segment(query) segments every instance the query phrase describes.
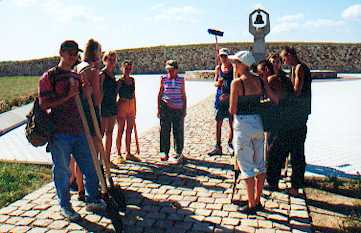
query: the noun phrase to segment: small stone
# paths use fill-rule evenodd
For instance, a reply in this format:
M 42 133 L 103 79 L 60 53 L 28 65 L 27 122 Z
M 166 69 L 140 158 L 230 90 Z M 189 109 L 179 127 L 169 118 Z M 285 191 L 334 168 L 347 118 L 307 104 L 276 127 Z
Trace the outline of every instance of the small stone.
M 203 209 L 196 209 L 195 214 L 203 216 L 210 216 L 210 215 L 212 211 L 213 210 Z
M 26 233 L 44 233 L 49 229 L 45 228 L 42 228 L 37 227 L 33 228 L 29 231 Z
M 253 233 L 255 232 L 255 228 L 250 226 L 242 225 L 239 226 L 236 226 L 235 228 L 235 232 L 238 233 Z M 242 224 L 242 220 L 241 223 Z
M 266 220 L 258 220 L 258 226 L 261 228 L 272 228 L 272 226 L 273 228 L 272 221 Z
M 207 207 L 206 206 L 206 203 L 194 202 L 195 203 L 191 203 L 190 206 L 192 208 L 198 209 L 203 208 Z
M 239 224 L 240 220 L 235 218 L 223 218 L 222 220 L 222 224 L 230 225 L 235 226 Z
M 215 199 L 214 198 L 206 197 L 199 197 L 198 200 L 198 202 L 207 203 L 214 203 L 215 201 Z
M 38 219 L 34 221 L 32 225 L 34 226 L 41 227 L 47 227 L 54 221 L 47 219 Z
M 190 215 L 185 217 L 185 222 L 200 222 L 204 221 L 205 217 L 206 216 L 196 215 Z
M 214 210 L 213 209 L 212 216 L 227 217 L 229 214 L 230 213 L 226 211 Z
M 222 204 L 207 204 L 206 207 L 206 209 L 217 210 L 221 210 L 223 206 Z
M 22 233 L 24 233 L 30 230 L 30 227 L 26 226 L 17 226 L 11 230 L 11 232 Z
M 17 211 L 17 207 L 13 206 L 10 206 L 0 209 L 0 215 L 9 215 L 10 213 L 15 211 L 16 209 Z
M 230 212 L 234 212 L 238 211 L 238 206 L 233 204 L 225 204 L 227 205 L 223 205 L 223 210 L 226 211 Z
M 21 217 L 21 219 L 15 224 L 18 225 L 23 226 L 27 226 L 31 224 L 33 222 L 34 222 L 35 219 L 33 218 Z
M 222 222 L 222 218 L 221 217 L 209 216 L 211 217 L 206 217 L 204 221 L 207 222 L 213 223 L 216 224 L 220 224 Z
M 49 204 L 42 204 L 40 205 L 35 205 L 33 208 L 33 210 L 38 210 L 43 211 L 48 209 L 52 206 Z
M 271 229 L 259 228 L 260 229 L 256 229 L 256 233 L 276 233 L 276 230 L 275 229 Z
M 61 220 L 59 220 L 52 222 L 48 227 L 48 228 L 53 229 L 59 230 L 64 228 L 68 226 L 69 224 L 69 222 Z
M 10 216 L 4 215 L 0 215 L 0 223 L 4 223 L 9 217 Z
M 230 204 L 231 202 L 232 201 L 228 198 L 217 198 L 219 199 L 215 199 L 215 203 L 218 204 L 216 203 L 221 204 Z
M 258 221 L 255 219 L 242 219 L 241 221 L 241 225 L 249 226 L 254 227 L 258 227 Z
M 39 214 L 40 211 L 35 210 L 33 211 L 26 211 L 20 216 L 25 217 L 34 217 Z

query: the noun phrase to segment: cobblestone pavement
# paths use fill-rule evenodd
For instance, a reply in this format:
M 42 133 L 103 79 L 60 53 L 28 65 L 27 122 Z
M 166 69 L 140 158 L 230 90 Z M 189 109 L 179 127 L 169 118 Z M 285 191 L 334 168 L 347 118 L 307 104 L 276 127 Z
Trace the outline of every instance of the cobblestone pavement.
M 232 190 L 233 176 L 230 155 L 208 157 L 207 152 L 212 148 L 214 141 L 213 98 L 210 97 L 189 109 L 185 125 L 185 158 L 182 165 L 170 165 L 164 162 L 160 162 L 158 155 L 159 141 L 159 133 L 158 128 L 153 128 L 140 137 L 141 153 L 142 162 L 128 162 L 118 165 L 118 169 L 111 169 L 115 182 L 123 188 L 127 198 L 127 210 L 123 219 L 125 227 L 125 232 L 145 232 L 149 233 L 168 232 L 312 232 L 306 204 L 304 198 L 295 198 L 281 192 L 272 193 L 264 191 L 262 202 L 265 207 L 264 211 L 259 211 L 256 215 L 248 216 L 239 212 L 237 205 L 231 204 L 230 194 Z M 84 203 L 77 201 L 77 194 L 72 195 L 72 202 L 75 210 L 79 212 L 84 219 L 78 223 L 71 223 L 65 220 L 60 213 L 55 194 L 54 185 L 51 183 L 0 210 L 0 232 L 90 232 L 112 232 L 111 222 L 108 218 L 86 212 Z M 241 181 L 238 187 L 243 200 L 245 191 Z M 281 186 L 286 187 L 290 185 L 288 180 L 283 180 Z M 224 127 L 223 135 L 226 135 Z

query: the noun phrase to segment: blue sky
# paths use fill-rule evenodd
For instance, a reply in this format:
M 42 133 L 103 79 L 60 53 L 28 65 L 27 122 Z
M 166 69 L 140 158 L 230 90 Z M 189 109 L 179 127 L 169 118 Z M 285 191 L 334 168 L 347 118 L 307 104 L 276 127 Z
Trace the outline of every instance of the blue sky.
M 262 0 L 256 1 L 242 0 L 167 0 L 102 0 L 0 0 L 1 39 L 0 48 L 0 61 L 7 60 L 19 60 L 57 55 L 60 42 L 66 39 L 74 39 L 83 47 L 86 40 L 92 37 L 100 41 L 104 50 L 147 46 L 214 42 L 214 38 L 207 34 L 207 28 L 217 28 L 225 32 L 221 42 L 240 41 L 253 41 L 252 37 L 248 32 L 248 14 L 256 8 L 260 7 L 270 12 L 271 30 L 270 34 L 266 37 L 266 41 L 320 41 L 343 42 L 361 42 L 361 2 L 353 0 L 319 0 L 315 1 L 307 0 L 291 1 L 287 0 Z

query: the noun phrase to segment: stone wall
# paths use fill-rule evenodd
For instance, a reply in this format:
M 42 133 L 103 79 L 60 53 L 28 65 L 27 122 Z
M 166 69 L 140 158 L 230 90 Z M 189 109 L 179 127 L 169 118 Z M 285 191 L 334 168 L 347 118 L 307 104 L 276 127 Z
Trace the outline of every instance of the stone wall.
M 215 57 L 214 44 L 199 44 L 195 45 L 165 46 L 117 50 L 118 57 L 120 61 L 127 59 L 133 60 L 134 66 L 134 73 L 143 74 L 160 73 L 164 72 L 164 62 L 168 59 L 174 59 L 178 60 L 180 67 L 180 73 L 189 70 L 197 70 L 214 69 Z M 295 42 L 291 43 L 285 42 L 279 43 L 275 42 L 267 44 L 267 51 L 278 51 L 286 45 L 295 47 L 301 59 L 307 63 L 313 69 L 333 69 L 339 72 L 361 72 L 361 43 L 327 43 Z M 20 61 L 0 62 L 0 76 L 31 75 L 39 75 L 49 68 L 55 65 L 58 61 L 57 57 L 46 58 L 34 60 Z M 223 43 L 219 47 L 227 47 L 233 52 L 243 49 L 249 49 L 252 43 Z

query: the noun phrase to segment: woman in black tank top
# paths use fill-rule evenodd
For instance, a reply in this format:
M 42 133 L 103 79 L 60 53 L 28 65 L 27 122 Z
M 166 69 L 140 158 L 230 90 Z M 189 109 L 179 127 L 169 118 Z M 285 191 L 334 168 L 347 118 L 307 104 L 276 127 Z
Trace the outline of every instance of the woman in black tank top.
M 116 99 L 117 95 L 117 86 L 114 74 L 114 72 L 117 62 L 117 57 L 115 52 L 109 51 L 104 54 L 103 58 L 103 62 L 105 65 L 104 69 L 100 73 L 102 84 L 102 89 L 103 97 L 101 105 L 101 111 L 102 117 L 101 121 L 102 129 L 102 134 L 105 135 L 105 145 L 106 158 L 108 162 L 111 166 L 115 166 L 110 162 L 110 156 L 112 145 L 112 140 L 113 132 L 115 124 L 117 111 Z
M 241 211 L 247 214 L 254 214 L 258 210 L 263 208 L 260 202 L 260 198 L 264 183 L 265 177 L 264 146 L 263 148 L 264 140 L 262 121 L 257 111 L 259 108 L 261 98 L 265 93 L 270 98 L 272 102 L 278 103 L 278 98 L 271 92 L 267 83 L 262 80 L 257 76 L 250 72 L 250 66 L 254 64 L 255 60 L 251 52 L 247 51 L 241 51 L 230 57 L 234 65 L 234 72 L 236 77 L 231 85 L 230 102 L 229 112 L 234 115 L 234 137 L 233 144 L 238 167 L 241 171 L 241 173 L 245 180 L 248 199 L 248 205 L 243 207 Z

